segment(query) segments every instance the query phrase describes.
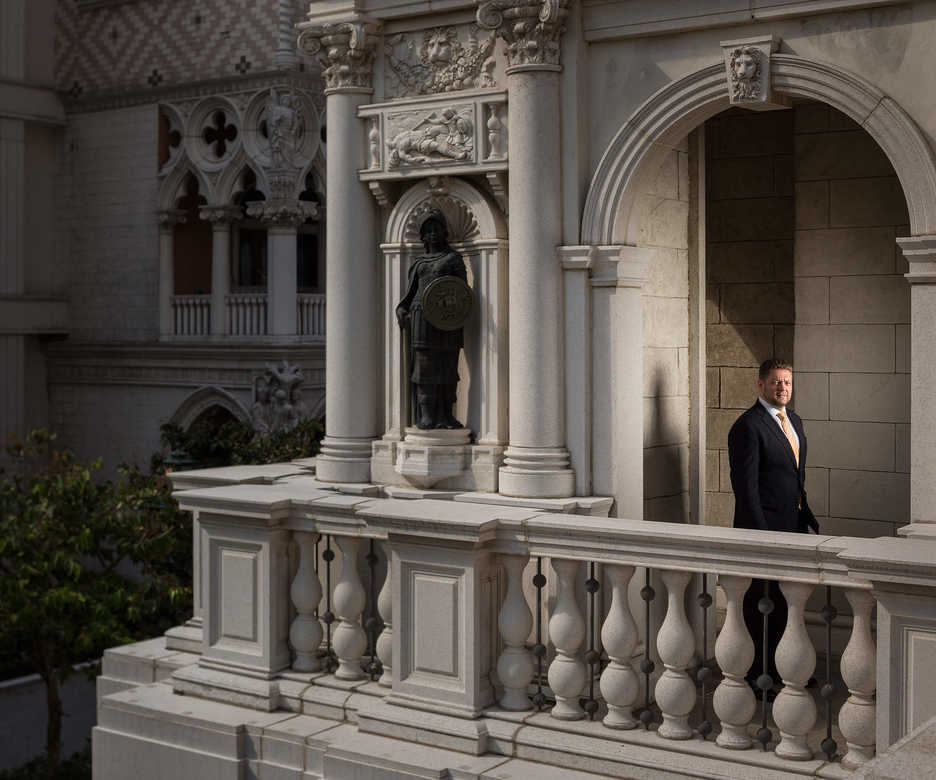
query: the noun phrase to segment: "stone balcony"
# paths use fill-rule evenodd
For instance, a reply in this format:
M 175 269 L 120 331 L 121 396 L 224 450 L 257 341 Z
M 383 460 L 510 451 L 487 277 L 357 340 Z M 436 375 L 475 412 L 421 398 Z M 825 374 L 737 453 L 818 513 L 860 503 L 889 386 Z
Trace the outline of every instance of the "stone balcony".
M 169 765 L 179 778 L 510 777 L 864 777 L 874 757 L 936 714 L 936 696 L 928 682 L 936 671 L 936 540 L 922 535 L 877 540 L 764 532 L 605 518 L 601 499 L 513 500 L 488 494 L 446 493 L 316 481 L 311 461 L 175 474 L 179 504 L 192 512 L 195 538 L 195 613 L 191 621 L 155 640 L 108 651 L 99 685 L 99 724 L 94 733 L 95 778 L 163 778 Z M 772 704 L 756 696 L 743 680 L 754 653 L 739 607 L 752 578 L 778 579 L 790 609 L 776 657 L 783 684 Z M 829 624 L 818 632 L 807 627 L 804 608 L 815 593 Z

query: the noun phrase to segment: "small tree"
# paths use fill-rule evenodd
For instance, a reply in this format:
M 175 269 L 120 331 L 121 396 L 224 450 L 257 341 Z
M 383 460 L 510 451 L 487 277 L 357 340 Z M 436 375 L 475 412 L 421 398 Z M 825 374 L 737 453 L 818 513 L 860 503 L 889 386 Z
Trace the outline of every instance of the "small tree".
M 185 516 L 179 512 L 164 478 L 145 475 L 136 468 L 121 467 L 122 478 L 117 484 L 94 479 L 101 461 L 83 465 L 68 451 L 53 451 L 49 445 L 55 437 L 42 430 L 30 433 L 25 444 L 11 447 L 15 476 L 0 475 L 0 644 L 17 660 L 31 664 L 46 685 L 48 712 L 46 739 L 49 778 L 55 777 L 61 762 L 62 704 L 60 687 L 76 661 L 98 657 L 106 647 L 127 643 L 161 630 L 182 620 L 191 611 L 191 531 Z

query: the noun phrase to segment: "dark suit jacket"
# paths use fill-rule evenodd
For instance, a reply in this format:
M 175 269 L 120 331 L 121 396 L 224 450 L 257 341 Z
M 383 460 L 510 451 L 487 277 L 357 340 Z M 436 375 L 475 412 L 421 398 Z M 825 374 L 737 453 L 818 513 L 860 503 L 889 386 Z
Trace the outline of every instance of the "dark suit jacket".
M 789 420 L 799 439 L 800 455 L 798 469 L 792 448 L 778 424 L 758 400 L 753 406 L 742 414 L 731 428 L 728 439 L 731 482 L 736 501 L 734 523 L 735 527 L 777 531 L 806 532 L 810 527 L 818 533 L 818 525 L 808 505 L 805 488 L 805 477 L 807 442 L 801 418 L 788 409 Z

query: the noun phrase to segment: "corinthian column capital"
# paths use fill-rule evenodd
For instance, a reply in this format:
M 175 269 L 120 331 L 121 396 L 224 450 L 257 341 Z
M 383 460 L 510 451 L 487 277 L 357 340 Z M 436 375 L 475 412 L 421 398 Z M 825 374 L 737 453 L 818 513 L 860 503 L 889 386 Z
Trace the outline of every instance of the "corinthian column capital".
M 508 70 L 541 68 L 556 69 L 560 68 L 560 38 L 565 29 L 564 24 L 570 0 L 481 0 L 478 5 L 477 18 L 479 26 L 496 31 L 507 43 Z
M 353 20 L 329 22 L 306 22 L 299 24 L 298 49 L 304 54 L 315 59 L 321 65 L 327 93 L 336 90 L 354 91 L 371 90 L 374 60 L 380 27 L 380 23 L 371 19 L 358 18 Z

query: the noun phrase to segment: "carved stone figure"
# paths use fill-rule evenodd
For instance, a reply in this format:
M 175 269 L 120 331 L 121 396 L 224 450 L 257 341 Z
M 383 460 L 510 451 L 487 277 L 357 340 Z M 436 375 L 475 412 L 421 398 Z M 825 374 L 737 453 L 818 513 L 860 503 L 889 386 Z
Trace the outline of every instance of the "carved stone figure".
M 255 432 L 262 435 L 291 430 L 296 427 L 300 420 L 308 415 L 308 410 L 302 399 L 300 386 L 304 379 L 304 375 L 300 367 L 284 360 L 277 366 L 268 365 L 263 374 L 255 378 L 254 387 L 254 403 L 251 408 L 251 422 Z
M 275 169 L 293 167 L 299 140 L 301 117 L 295 96 L 287 92 L 281 92 L 277 94 L 275 89 L 271 89 L 269 101 L 267 107 L 267 123 L 271 163 L 271 168 Z
M 734 49 L 731 53 L 729 62 L 731 94 L 733 99 L 737 100 L 758 99 L 762 98 L 762 52 L 754 47 L 745 46 Z
M 454 429 L 463 427 L 453 414 L 458 378 L 458 357 L 463 344 L 463 327 L 443 330 L 432 324 L 426 310 L 427 306 L 426 293 L 431 284 L 444 277 L 454 277 L 466 283 L 467 274 L 462 255 L 449 246 L 447 225 L 443 213 L 437 209 L 431 209 L 420 225 L 420 236 L 426 252 L 415 258 L 409 270 L 406 294 L 396 308 L 396 316 L 401 329 L 409 326 L 411 357 L 411 386 L 414 399 L 414 422 L 419 429 Z
M 412 128 L 398 132 L 387 142 L 389 168 L 405 165 L 418 165 L 447 160 L 470 160 L 474 150 L 473 125 L 470 119 L 452 108 L 446 108 L 440 112 L 434 111 L 415 124 Z
M 423 33 L 419 48 L 411 35 L 399 35 L 389 38 L 385 45 L 386 60 L 390 69 L 391 93 L 399 97 L 493 86 L 495 35 L 489 35 L 482 40 L 477 39 L 477 26 L 472 25 L 467 28 L 467 39 L 463 42 L 459 40 L 458 28 L 451 26 L 431 28 Z

